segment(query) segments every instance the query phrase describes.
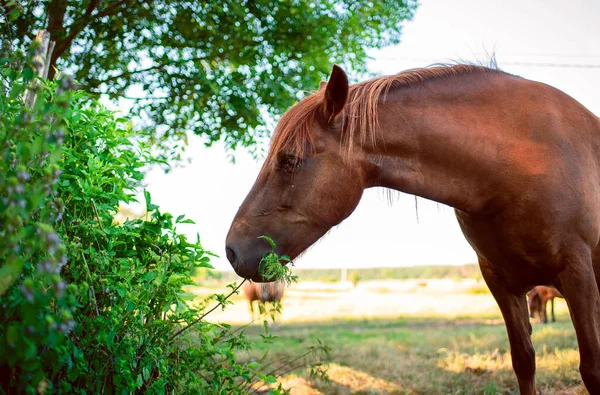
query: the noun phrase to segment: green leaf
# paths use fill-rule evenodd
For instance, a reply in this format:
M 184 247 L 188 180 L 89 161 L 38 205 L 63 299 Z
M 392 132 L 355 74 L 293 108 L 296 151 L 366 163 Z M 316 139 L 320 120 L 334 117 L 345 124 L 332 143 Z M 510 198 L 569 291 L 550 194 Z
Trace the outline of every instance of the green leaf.
M 28 82 L 32 80 L 34 76 L 34 72 L 32 68 L 30 67 L 25 67 L 23 71 L 23 77 L 25 82 Z
M 150 377 L 150 369 L 146 366 L 142 368 L 143 377 L 144 381 L 148 381 Z
M 6 340 L 9 346 L 15 346 L 19 336 L 18 330 L 16 325 L 12 325 L 8 327 L 6 334 Z
M 199 268 L 203 268 L 214 269 L 214 268 L 210 263 L 206 262 L 201 262 L 195 265 L 195 266 Z
M 11 10 L 9 14 L 9 22 L 13 22 L 17 20 L 20 14 L 20 12 L 18 8 L 14 8 L 16 9 Z
M 189 277 L 187 275 L 175 274 L 174 274 L 170 276 L 168 280 L 168 284 L 173 285 L 171 284 L 181 283 L 183 279 L 184 280 L 185 280 Z
M 263 239 L 267 241 L 270 245 L 273 251 L 276 247 L 275 241 L 271 238 L 270 237 L 265 235 L 262 235 L 257 238 L 262 239 Z
M 124 288 L 120 287 L 115 287 L 115 289 L 121 298 L 125 297 L 126 291 Z
M 151 203 L 151 196 L 149 192 L 150 191 L 144 190 L 144 196 L 146 204 L 146 212 L 148 212 L 148 213 L 157 209 L 158 207 L 158 206 Z

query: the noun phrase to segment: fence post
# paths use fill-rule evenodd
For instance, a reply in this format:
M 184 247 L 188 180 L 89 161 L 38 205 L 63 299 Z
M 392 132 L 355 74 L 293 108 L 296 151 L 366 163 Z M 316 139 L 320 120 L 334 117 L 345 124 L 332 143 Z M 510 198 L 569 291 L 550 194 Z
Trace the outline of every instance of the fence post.
M 55 46 L 55 42 L 50 40 L 50 33 L 44 30 L 40 30 L 36 37 L 36 41 L 39 42 L 39 47 L 36 49 L 35 64 L 37 68 L 36 71 L 37 77 L 45 79 L 47 78 L 53 51 Z M 34 106 L 37 97 L 36 86 L 38 82 L 38 78 L 34 78 L 31 82 L 30 86 L 25 95 L 25 105 L 31 108 Z

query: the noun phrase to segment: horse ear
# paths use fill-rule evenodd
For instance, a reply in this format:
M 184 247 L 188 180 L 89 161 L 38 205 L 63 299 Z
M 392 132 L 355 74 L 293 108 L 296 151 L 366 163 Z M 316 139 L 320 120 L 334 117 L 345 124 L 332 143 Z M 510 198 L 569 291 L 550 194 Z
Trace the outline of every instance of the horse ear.
M 327 82 L 325 81 L 321 81 L 319 85 L 319 87 L 318 91 L 320 91 L 326 87 L 327 86 Z
M 349 84 L 347 76 L 341 67 L 334 65 L 325 89 L 324 109 L 326 118 L 330 121 L 342 111 L 346 102 L 349 88 Z

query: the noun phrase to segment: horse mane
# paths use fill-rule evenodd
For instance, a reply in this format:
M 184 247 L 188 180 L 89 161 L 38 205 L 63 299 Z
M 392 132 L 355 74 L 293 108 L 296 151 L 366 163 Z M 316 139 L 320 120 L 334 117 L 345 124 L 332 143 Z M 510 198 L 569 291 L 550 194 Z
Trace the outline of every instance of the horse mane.
M 350 86 L 347 101 L 343 111 L 343 120 L 341 146 L 347 153 L 346 158 L 351 157 L 354 140 L 357 136 L 362 146 L 369 137 L 374 144 L 376 134 L 379 130 L 377 111 L 379 103 L 384 100 L 390 89 L 417 85 L 427 81 L 444 79 L 456 76 L 500 72 L 492 58 L 491 68 L 479 65 L 467 64 L 457 64 L 451 65 L 437 64 L 424 68 L 411 69 L 395 75 L 379 77 L 355 84 Z M 321 89 L 305 98 L 285 112 L 277 125 L 273 135 L 267 159 L 263 168 L 273 168 L 277 161 L 278 153 L 286 153 L 300 158 L 304 156 L 308 147 L 312 147 L 313 137 L 311 133 L 317 114 L 323 107 L 325 89 Z

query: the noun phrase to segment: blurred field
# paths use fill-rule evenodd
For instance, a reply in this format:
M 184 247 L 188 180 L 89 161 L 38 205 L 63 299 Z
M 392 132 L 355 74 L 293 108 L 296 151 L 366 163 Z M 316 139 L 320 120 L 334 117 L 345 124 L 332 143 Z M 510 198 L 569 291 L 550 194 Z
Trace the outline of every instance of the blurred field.
M 347 269 L 347 278 L 350 279 L 357 276 L 362 280 L 395 280 L 418 279 L 482 279 L 478 264 L 468 264 L 459 266 L 443 265 L 415 266 L 401 267 L 380 267 Z M 292 271 L 300 277 L 303 282 L 309 281 L 328 282 L 336 282 L 340 281 L 341 269 L 304 269 L 296 268 Z M 218 272 L 223 281 L 231 282 L 238 281 L 239 277 L 232 271 Z
M 466 394 L 518 394 L 516 380 L 512 368 L 506 331 L 498 308 L 482 282 L 473 278 L 459 279 L 360 281 L 355 288 L 351 283 L 303 282 L 287 287 L 283 303 L 283 312 L 273 333 L 279 338 L 267 345 L 259 335 L 263 332 L 262 321 L 250 325 L 245 331 L 255 346 L 252 352 L 240 355 L 241 360 L 255 360 L 268 350 L 266 362 L 277 368 L 280 359 L 292 359 L 320 340 L 330 346 L 329 382 L 309 377 L 309 369 L 300 369 L 283 376 L 283 385 L 295 394 L 400 394 L 408 393 L 429 394 L 447 393 Z M 557 322 L 545 325 L 533 320 L 533 337 L 537 355 L 537 387 L 545 394 L 571 394 L 588 393 L 582 388 L 578 367 L 579 360 L 575 335 L 565 302 L 561 299 L 556 302 Z M 238 296 L 226 310 L 211 315 L 211 319 L 244 326 L 251 321 L 247 302 Z M 192 291 L 201 297 L 215 290 L 197 287 Z

